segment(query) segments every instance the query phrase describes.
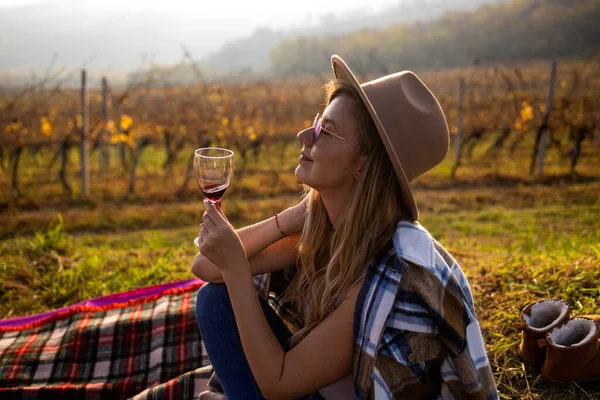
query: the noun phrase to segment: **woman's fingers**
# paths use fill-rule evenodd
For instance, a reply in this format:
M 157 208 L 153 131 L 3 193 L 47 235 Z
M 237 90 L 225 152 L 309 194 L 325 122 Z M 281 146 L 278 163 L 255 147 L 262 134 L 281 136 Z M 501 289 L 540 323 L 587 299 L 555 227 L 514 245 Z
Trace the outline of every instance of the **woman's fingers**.
M 203 222 L 206 226 L 216 226 L 216 224 L 211 217 L 207 211 L 205 211 L 202 218 Z
M 221 270 L 240 268 L 247 264 L 247 257 L 242 243 L 234 228 L 227 220 L 221 212 L 217 209 L 215 205 L 205 202 L 206 212 L 206 222 L 202 224 L 200 236 L 204 239 L 199 248 L 201 253 Z
M 223 225 L 223 224 L 227 222 L 223 215 L 219 212 L 213 204 L 207 201 L 205 201 L 206 213 L 212 222 L 217 226 Z
M 208 233 L 208 229 L 207 229 L 205 224 L 203 224 L 205 223 L 201 224 L 200 229 L 200 235 L 202 236 L 206 236 Z

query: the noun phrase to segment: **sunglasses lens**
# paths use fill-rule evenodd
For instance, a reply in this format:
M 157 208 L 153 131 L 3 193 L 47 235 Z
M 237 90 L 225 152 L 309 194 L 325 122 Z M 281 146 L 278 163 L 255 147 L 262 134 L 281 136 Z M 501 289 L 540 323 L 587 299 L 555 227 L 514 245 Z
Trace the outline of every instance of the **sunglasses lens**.
M 315 125 L 314 123 L 315 128 L 314 129 L 314 140 L 316 141 L 320 133 L 322 125 L 322 119 L 318 119 L 316 123 Z

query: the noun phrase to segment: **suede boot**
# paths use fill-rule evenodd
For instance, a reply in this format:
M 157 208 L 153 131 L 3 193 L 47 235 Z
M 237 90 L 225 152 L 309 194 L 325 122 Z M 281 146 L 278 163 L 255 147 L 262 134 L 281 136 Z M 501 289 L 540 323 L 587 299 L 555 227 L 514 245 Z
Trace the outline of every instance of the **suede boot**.
M 549 299 L 532 303 L 525 307 L 521 313 L 521 321 L 517 323 L 517 327 L 522 330 L 522 340 L 519 346 L 518 356 L 524 363 L 541 365 L 544 361 L 545 353 L 545 349 L 540 348 L 538 341 L 545 338 L 546 334 L 554 328 L 569 320 L 570 312 L 568 304 L 562 300 L 558 299 Z
M 595 380 L 600 380 L 600 342 L 599 337 L 600 325 L 592 319 L 580 317 L 576 317 L 549 332 L 544 340 L 540 340 L 540 345 L 545 347 L 546 353 L 545 359 L 542 369 L 542 375 L 548 382 L 559 384 L 571 382 L 583 382 Z
M 600 324 L 600 315 L 578 315 L 575 317 L 580 318 L 586 318 L 591 319 Z

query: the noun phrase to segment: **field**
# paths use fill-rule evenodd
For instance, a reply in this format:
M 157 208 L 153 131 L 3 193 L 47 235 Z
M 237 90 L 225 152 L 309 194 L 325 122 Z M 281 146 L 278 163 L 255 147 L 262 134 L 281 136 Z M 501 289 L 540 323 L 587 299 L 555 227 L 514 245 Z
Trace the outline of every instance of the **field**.
M 530 158 L 538 119 L 527 119 L 515 146 L 503 146 L 491 155 L 501 124 L 490 118 L 491 134 L 480 139 L 452 179 L 451 172 L 455 164 L 452 150 L 445 162 L 415 182 L 414 187 L 421 213 L 421 223 L 457 258 L 469 279 L 499 391 L 503 399 L 600 399 L 600 384 L 554 388 L 544 383 L 536 370 L 523 366 L 515 354 L 521 335 L 514 325 L 522 308 L 532 301 L 556 296 L 569 302 L 573 314 L 600 313 L 600 151 L 594 151 L 589 140 L 584 141 L 576 170 L 570 168 L 568 124 L 553 131 L 562 144 L 549 147 L 543 177 L 529 175 Z M 186 181 L 187 165 L 194 143 L 185 142 L 168 167 L 163 168 L 168 158 L 161 141 L 154 136 L 139 158 L 135 191 L 129 193 L 130 173 L 116 162 L 120 154 L 118 148 L 112 150 L 113 166 L 99 177 L 97 151 L 91 154 L 91 193 L 87 198 L 79 195 L 77 149 L 70 149 L 67 174 L 73 192 L 65 193 L 56 173 L 58 167 L 49 168 L 56 154 L 56 147 L 44 146 L 20 159 L 19 195 L 12 190 L 10 167 L 0 174 L 0 233 L 0 319 L 31 314 L 77 302 L 83 299 L 163 282 L 192 277 L 189 266 L 196 249 L 192 242 L 203 211 L 200 193 L 192 179 Z M 293 173 L 301 146 L 292 133 L 282 134 L 283 140 L 262 140 L 255 155 L 251 147 L 244 161 L 238 157 L 233 184 L 224 199 L 223 209 L 234 225 L 239 227 L 271 216 L 298 201 L 300 190 Z M 305 116 L 297 115 L 281 133 L 301 129 Z M 236 134 L 231 131 L 219 138 L 218 131 L 213 143 L 227 143 Z M 62 137 L 56 132 L 52 143 L 59 143 Z M 18 142 L 3 141 L 5 149 Z M 318 111 L 317 105 L 309 105 L 304 109 Z M 236 151 L 246 145 L 235 142 Z
M 160 201 L 181 199 L 192 186 L 188 169 L 178 167 L 189 162 L 192 150 L 209 144 L 233 148 L 238 154 L 236 169 L 237 176 L 255 173 L 258 180 L 285 181 L 282 188 L 273 186 L 271 194 L 289 190 L 292 184 L 278 167 L 289 162 L 286 157 L 289 147 L 297 143 L 295 135 L 300 129 L 309 126 L 315 114 L 321 111 L 324 100 L 322 85 L 329 79 L 326 75 L 294 80 L 285 79 L 269 81 L 214 83 L 199 81 L 197 85 L 181 87 L 171 85 L 160 76 L 150 76 L 146 81 L 134 82 L 124 88 L 111 88 L 109 81 L 105 90 L 89 89 L 89 113 L 83 114 L 79 90 L 63 87 L 64 82 L 50 77 L 22 90 L 0 88 L 0 196 L 0 207 L 40 208 L 82 198 L 80 150 L 83 130 L 88 132 L 90 159 L 88 168 L 91 179 L 89 197 L 95 201 Z M 460 166 L 476 165 L 500 175 L 513 174 L 512 161 L 517 157 L 529 159 L 524 169 L 536 173 L 534 144 L 529 142 L 533 135 L 538 140 L 546 123 L 550 128 L 547 143 L 548 151 L 556 151 L 561 161 L 556 164 L 578 172 L 585 152 L 600 147 L 600 90 L 600 58 L 590 60 L 557 62 L 552 101 L 548 102 L 550 63 L 503 65 L 434 71 L 416 71 L 441 102 L 454 141 L 461 134 Z M 163 187 L 154 193 L 152 180 L 169 177 L 167 190 Z M 245 171 L 251 158 L 263 160 L 252 170 Z M 464 169 L 452 167 L 447 172 L 465 177 Z M 464 83 L 461 103 L 458 83 L 462 79 Z M 486 149 L 473 159 L 474 148 Z M 249 194 L 254 191 L 252 186 L 241 189 Z M 551 168 L 545 171 L 551 175 L 557 172 Z

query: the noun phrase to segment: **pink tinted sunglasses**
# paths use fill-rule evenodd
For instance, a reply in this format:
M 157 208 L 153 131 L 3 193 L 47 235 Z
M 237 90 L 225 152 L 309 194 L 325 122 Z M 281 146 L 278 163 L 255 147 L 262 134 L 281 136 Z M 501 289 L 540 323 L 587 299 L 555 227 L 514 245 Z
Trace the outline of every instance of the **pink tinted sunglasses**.
M 353 143 L 342 137 L 333 133 L 330 131 L 322 127 L 323 121 L 322 117 L 321 119 L 319 113 L 317 113 L 313 121 L 314 133 L 313 142 L 317 142 L 316 141 L 322 131 L 339 139 L 347 143 L 360 149 L 361 148 L 357 144 Z

